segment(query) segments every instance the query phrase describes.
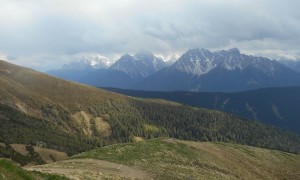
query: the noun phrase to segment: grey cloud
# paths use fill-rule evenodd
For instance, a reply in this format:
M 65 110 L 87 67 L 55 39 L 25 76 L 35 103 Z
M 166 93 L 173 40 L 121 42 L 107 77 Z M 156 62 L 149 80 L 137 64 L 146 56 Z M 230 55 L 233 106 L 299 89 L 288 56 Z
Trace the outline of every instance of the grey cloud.
M 128 52 L 133 53 L 142 48 L 166 56 L 182 53 L 190 48 L 199 47 L 214 49 L 237 47 L 243 51 L 261 55 L 276 57 L 281 57 L 286 53 L 287 57 L 300 57 L 300 14 L 298 9 L 300 1 L 292 0 L 284 2 L 279 0 L 267 0 L 263 1 L 257 0 L 205 0 L 201 1 L 193 0 L 156 0 L 150 1 L 128 0 L 117 1 L 100 0 L 46 1 L 30 0 L 26 1 L 10 0 L 1 0 L 0 15 L 0 40 L 0 51 L 1 57 L 7 57 L 22 65 L 26 64 L 37 69 L 49 69 L 60 66 L 62 62 L 71 61 L 76 55 L 84 53 L 98 53 L 111 58 Z

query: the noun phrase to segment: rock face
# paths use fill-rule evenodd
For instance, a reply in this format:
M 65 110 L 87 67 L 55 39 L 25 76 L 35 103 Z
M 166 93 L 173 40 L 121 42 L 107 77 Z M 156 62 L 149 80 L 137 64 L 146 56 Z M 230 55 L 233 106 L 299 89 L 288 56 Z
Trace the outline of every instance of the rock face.
M 236 48 L 225 51 L 225 50 L 213 52 L 205 49 L 200 49 L 190 49 L 177 60 L 173 65 L 158 72 L 146 78 L 135 86 L 134 89 L 149 90 L 156 90 L 167 91 L 180 90 L 203 91 L 213 91 L 232 92 L 267 87 L 300 85 L 300 74 L 277 62 L 267 58 L 251 56 L 242 54 Z
M 110 68 L 112 70 L 123 72 L 134 77 L 139 77 L 144 78 L 167 66 L 166 61 L 165 63 L 162 59 L 155 56 L 151 53 L 146 51 L 140 51 L 133 56 L 132 56 L 128 54 L 125 55 L 120 58 L 117 62 L 113 64 Z
M 102 69 L 106 69 L 111 65 L 111 61 L 107 58 L 99 55 L 94 55 L 96 56 L 84 56 L 80 61 L 76 62 L 72 62 L 63 66 L 62 70 L 91 70 Z

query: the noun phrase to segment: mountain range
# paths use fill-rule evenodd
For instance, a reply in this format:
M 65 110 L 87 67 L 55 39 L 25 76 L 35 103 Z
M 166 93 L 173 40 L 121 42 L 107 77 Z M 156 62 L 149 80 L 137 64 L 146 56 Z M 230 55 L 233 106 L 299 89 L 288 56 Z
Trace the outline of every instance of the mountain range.
M 109 66 L 103 63 L 103 59 L 108 60 L 105 58 L 99 59 L 95 59 L 95 57 L 89 57 L 89 60 L 83 59 L 78 62 L 73 62 L 69 64 L 63 66 L 63 68 L 58 70 L 51 70 L 46 73 L 65 79 L 86 84 L 95 86 L 110 87 L 114 87 L 129 88 L 146 77 L 167 66 L 169 64 L 151 53 L 142 49 L 133 56 L 128 54 L 121 56 L 119 60 Z M 102 66 L 96 67 L 91 64 L 97 62 Z
M 239 50 L 235 48 L 231 49 L 212 52 L 206 49 L 195 48 L 189 50 L 185 53 L 174 63 L 170 65 L 161 59 L 146 51 L 140 51 L 134 56 L 128 54 L 124 55 L 117 61 L 109 67 L 97 68 L 92 68 L 88 65 L 87 69 L 74 67 L 72 63 L 64 66 L 72 68 L 63 68 L 59 70 L 47 72 L 50 74 L 61 78 L 99 87 L 111 87 L 131 89 L 159 91 L 174 91 L 178 90 L 191 91 L 230 92 L 242 91 L 267 87 L 295 86 L 300 85 L 300 74 L 277 61 L 266 58 L 241 54 Z M 76 63 L 82 67 L 81 63 Z M 80 69 L 80 74 L 77 70 Z
M 300 74 L 281 64 L 276 61 L 261 57 L 258 57 L 241 54 L 238 49 L 231 49 L 227 51 L 218 51 L 214 52 L 204 49 L 200 49 L 190 49 L 184 54 L 170 67 L 163 69 L 139 82 L 133 89 L 147 90 L 164 91 L 184 90 L 185 91 L 200 91 L 223 92 L 233 92 L 268 87 L 290 86 L 295 85 L 300 85 Z

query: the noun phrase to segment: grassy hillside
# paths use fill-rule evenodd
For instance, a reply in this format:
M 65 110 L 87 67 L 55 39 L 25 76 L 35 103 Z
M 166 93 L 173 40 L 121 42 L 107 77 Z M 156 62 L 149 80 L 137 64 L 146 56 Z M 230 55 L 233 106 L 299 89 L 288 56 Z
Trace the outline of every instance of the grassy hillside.
M 79 154 L 73 157 L 69 160 L 41 166 L 33 167 L 32 170 L 44 171 L 49 170 L 53 172 L 59 172 L 58 169 L 65 169 L 71 177 L 83 177 L 83 174 L 77 172 L 85 171 L 85 178 L 96 179 L 93 175 L 98 173 L 101 178 L 101 176 L 118 177 L 123 177 L 130 178 L 126 175 L 135 170 L 135 176 L 141 175 L 146 179 L 245 179 L 298 179 L 300 171 L 300 156 L 293 154 L 283 152 L 228 143 L 194 142 L 165 138 L 163 139 L 155 139 L 134 143 L 119 144 L 97 149 Z M 121 174 L 123 165 L 128 169 L 127 174 Z M 116 163 L 107 171 L 108 165 L 107 161 Z M 98 167 L 97 160 L 101 160 L 102 167 Z M 79 162 L 85 164 L 81 166 Z
M 233 93 L 200 92 L 170 92 L 148 91 L 129 90 L 112 88 L 105 88 L 108 90 L 130 96 L 148 98 L 163 99 L 185 104 L 190 106 L 199 107 L 217 110 L 237 115 L 243 117 L 257 120 L 296 132 L 300 134 L 300 123 L 299 119 L 300 115 L 299 107 L 300 101 L 300 87 L 279 87 L 275 88 L 269 88 Z
M 44 173 L 27 171 L 16 165 L 11 162 L 4 159 L 0 159 L 0 179 L 5 180 L 25 180 L 23 179 L 29 180 L 33 180 L 37 179 L 44 180 L 64 180 L 68 178 L 66 178 L 62 176 L 46 174 Z
M 233 142 L 294 152 L 300 152 L 300 139 L 298 135 L 273 127 L 256 122 L 250 121 L 220 112 L 199 109 L 165 101 L 143 100 L 128 97 L 96 88 L 62 80 L 25 68 L 0 61 L 0 120 L 1 125 L 0 132 L 0 140 L 8 143 L 35 144 L 39 142 L 45 143 L 47 147 L 63 151 L 72 154 L 97 147 L 118 142 L 129 142 L 135 137 L 143 137 L 148 138 L 166 136 L 189 140 L 214 141 Z

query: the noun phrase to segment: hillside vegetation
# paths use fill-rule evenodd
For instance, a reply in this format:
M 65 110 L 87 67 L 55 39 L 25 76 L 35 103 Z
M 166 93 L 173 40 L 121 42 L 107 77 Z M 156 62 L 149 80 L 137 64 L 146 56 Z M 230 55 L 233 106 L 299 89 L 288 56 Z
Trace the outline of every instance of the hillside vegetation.
M 94 179 L 105 177 L 113 177 L 133 179 L 140 177 L 144 179 L 241 179 L 298 179 L 300 171 L 300 156 L 294 154 L 242 145 L 228 143 L 194 142 L 166 138 L 162 139 L 155 139 L 134 143 L 129 143 L 113 145 L 93 150 L 76 155 L 69 160 L 46 165 L 31 167 L 30 170 L 45 171 L 61 174 L 66 171 L 69 177 L 77 178 Z M 126 169 L 128 173 L 121 173 Z
M 205 141 L 215 141 L 232 142 L 293 152 L 300 152 L 300 140 L 299 135 L 254 121 L 250 121 L 220 112 L 194 108 L 171 102 L 150 100 L 142 100 L 113 93 L 96 88 L 58 79 L 35 71 L 0 61 L 0 121 L 1 125 L 0 134 L 1 140 L 7 143 L 34 144 L 44 142 L 48 147 L 72 154 L 97 147 L 119 142 L 129 142 L 135 137 L 151 138 L 165 136 L 188 140 Z
M 241 92 L 231 93 L 205 92 L 187 92 L 181 91 L 171 92 L 149 91 L 130 90 L 113 88 L 104 88 L 110 91 L 130 96 L 137 97 L 148 98 L 163 99 L 180 103 L 195 107 L 199 107 L 217 110 L 229 113 L 243 117 L 256 120 L 299 133 L 300 133 L 300 123 L 299 119 L 300 115 L 299 107 L 300 101 L 300 87 L 276 87 L 272 88 L 267 88 Z

